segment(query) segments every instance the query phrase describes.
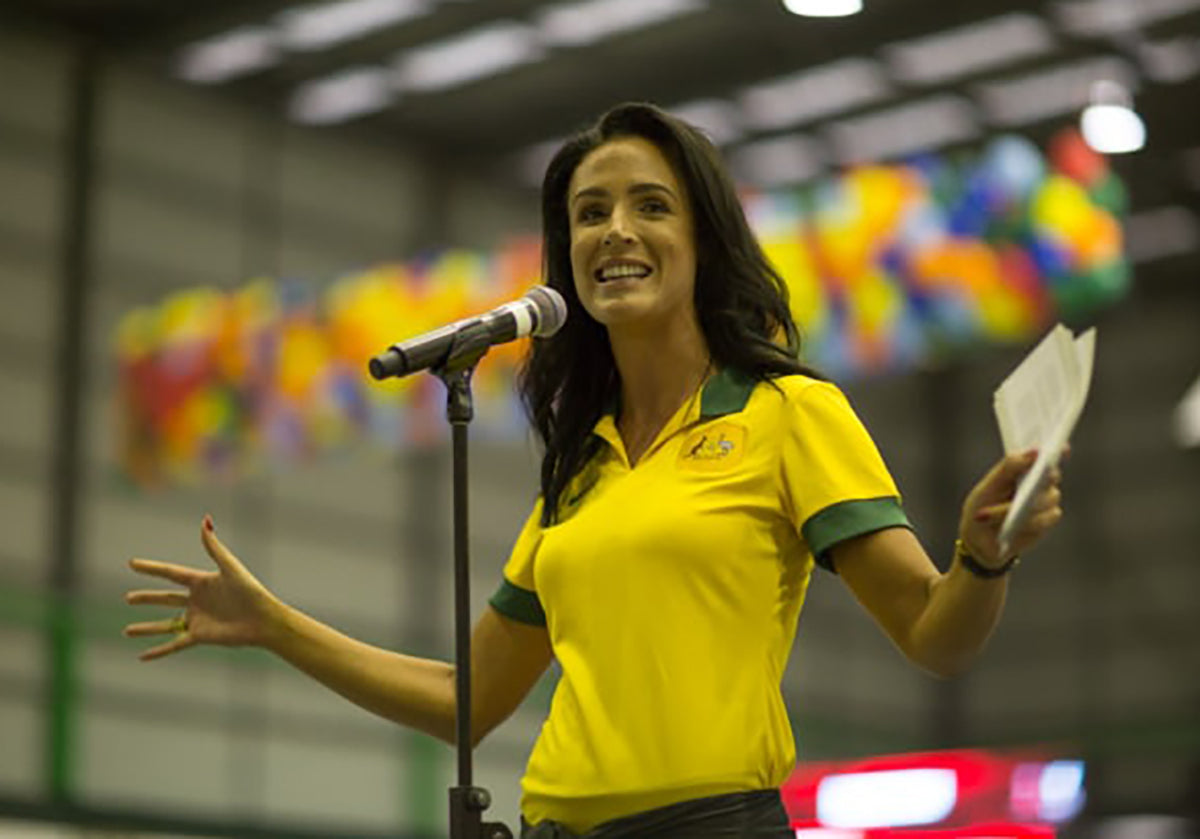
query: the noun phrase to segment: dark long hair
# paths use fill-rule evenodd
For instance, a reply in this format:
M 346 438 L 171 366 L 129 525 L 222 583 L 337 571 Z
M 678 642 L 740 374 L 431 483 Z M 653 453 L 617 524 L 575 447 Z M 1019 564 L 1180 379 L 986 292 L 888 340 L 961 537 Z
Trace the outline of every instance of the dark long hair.
M 697 263 L 694 299 L 699 325 L 715 366 L 731 368 L 759 381 L 794 373 L 818 375 L 799 362 L 800 336 L 789 310 L 786 285 L 765 256 L 747 222 L 732 181 L 712 144 L 699 130 L 651 105 L 631 102 L 611 109 L 592 127 L 569 139 L 550 162 L 542 186 L 544 281 L 563 295 L 569 308 L 565 326 L 553 337 L 535 340 L 519 376 L 519 389 L 528 416 L 545 449 L 541 465 L 542 525 L 554 523 L 560 496 L 571 479 L 597 451 L 600 442 L 591 433 L 596 422 L 619 393 L 619 379 L 606 329 L 584 310 L 573 281 L 567 192 L 575 169 L 590 152 L 615 139 L 635 136 L 651 142 L 666 156 L 685 185 L 692 204 Z

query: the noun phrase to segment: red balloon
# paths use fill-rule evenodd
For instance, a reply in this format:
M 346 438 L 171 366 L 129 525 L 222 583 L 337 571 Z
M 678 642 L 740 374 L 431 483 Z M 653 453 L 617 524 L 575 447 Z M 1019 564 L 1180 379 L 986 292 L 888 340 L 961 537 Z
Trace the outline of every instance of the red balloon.
M 1062 131 L 1050 142 L 1049 155 L 1053 167 L 1061 173 L 1086 186 L 1090 187 L 1100 182 L 1109 173 L 1109 166 L 1106 158 L 1091 148 L 1078 130 L 1071 128 Z

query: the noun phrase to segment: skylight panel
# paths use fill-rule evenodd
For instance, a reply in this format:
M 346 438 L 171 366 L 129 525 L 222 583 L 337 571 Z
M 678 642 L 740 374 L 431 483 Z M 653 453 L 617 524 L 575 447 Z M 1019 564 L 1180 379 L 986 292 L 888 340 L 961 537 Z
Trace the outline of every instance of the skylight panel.
M 280 58 L 274 34 L 269 28 L 254 26 L 245 26 L 192 44 L 182 49 L 177 66 L 177 74 L 188 81 L 200 83 L 217 83 L 258 71 L 276 64 Z
M 824 155 L 818 143 L 803 135 L 796 134 L 744 144 L 730 154 L 730 165 L 738 180 L 762 188 L 779 187 L 800 183 L 815 177 L 822 172 L 825 164 Z
M 942 95 L 831 124 L 828 133 L 841 161 L 846 163 L 873 162 L 904 156 L 975 138 L 981 133 L 972 104 L 964 98 L 951 95 Z
M 390 105 L 394 98 L 389 71 L 382 68 L 359 67 L 301 85 L 293 94 L 289 104 L 289 115 L 298 122 L 310 124 L 330 124 L 344 121 L 383 109 Z
M 537 15 L 537 26 L 544 42 L 553 46 L 583 46 L 623 32 L 647 27 L 706 7 L 704 0 L 578 0 L 577 2 L 561 3 L 547 7 Z
M 427 0 L 341 0 L 340 2 L 324 3 L 290 9 L 277 16 L 281 40 L 290 50 L 321 50 L 426 14 L 432 8 Z
M 1200 0 L 1069 0 L 1061 0 L 1054 5 L 1056 19 L 1063 29 L 1076 36 L 1093 37 L 1124 34 L 1132 30 L 1200 10 Z
M 1106 56 L 1069 63 L 1006 80 L 982 84 L 977 88 L 978 96 L 990 121 L 1001 126 L 1023 125 L 1079 110 L 1087 105 L 1092 84 L 1099 80 L 1110 80 L 1121 85 L 1131 92 L 1135 92 L 1138 86 L 1137 73 L 1126 60 L 1113 56 Z
M 978 72 L 1008 65 L 1050 52 L 1056 42 L 1046 23 L 1034 15 L 1014 13 L 975 24 L 896 44 L 885 49 L 885 53 L 895 77 L 905 82 L 923 84 L 950 81 Z
M 665 109 L 671 114 L 695 126 L 705 133 L 715 145 L 725 145 L 740 139 L 744 133 L 738 111 L 731 103 L 717 99 L 694 100 Z
M 889 94 L 890 88 L 879 65 L 870 59 L 849 58 L 743 89 L 738 98 L 748 124 L 759 130 L 776 130 L 823 118 L 881 100 Z
M 512 21 L 503 21 L 471 30 L 462 35 L 428 44 L 403 53 L 397 58 L 395 82 L 399 89 L 426 92 L 455 87 L 542 58 L 544 51 L 532 27 Z

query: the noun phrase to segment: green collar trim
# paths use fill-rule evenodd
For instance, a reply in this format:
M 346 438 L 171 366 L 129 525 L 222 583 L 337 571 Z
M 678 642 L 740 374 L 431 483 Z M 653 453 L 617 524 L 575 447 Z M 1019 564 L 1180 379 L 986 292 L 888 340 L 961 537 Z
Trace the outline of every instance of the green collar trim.
M 738 371 L 723 368 L 708 379 L 701 392 L 700 419 L 710 419 L 743 411 L 757 383 L 755 380 Z M 608 401 L 603 415 L 608 415 L 614 418 L 619 414 L 619 389 Z
M 710 378 L 703 388 L 701 399 L 700 415 L 704 420 L 743 411 L 757 383 L 755 380 L 740 372 L 727 368 L 719 371 Z

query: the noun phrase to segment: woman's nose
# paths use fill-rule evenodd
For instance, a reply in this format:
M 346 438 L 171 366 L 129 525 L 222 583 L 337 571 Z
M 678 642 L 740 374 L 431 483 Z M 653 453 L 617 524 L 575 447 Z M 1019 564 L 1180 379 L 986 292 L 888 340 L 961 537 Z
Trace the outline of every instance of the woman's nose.
M 629 244 L 634 241 L 631 227 L 625 214 L 621 212 L 614 212 L 610 218 L 610 224 L 603 238 L 603 242 L 607 247 L 618 243 Z

